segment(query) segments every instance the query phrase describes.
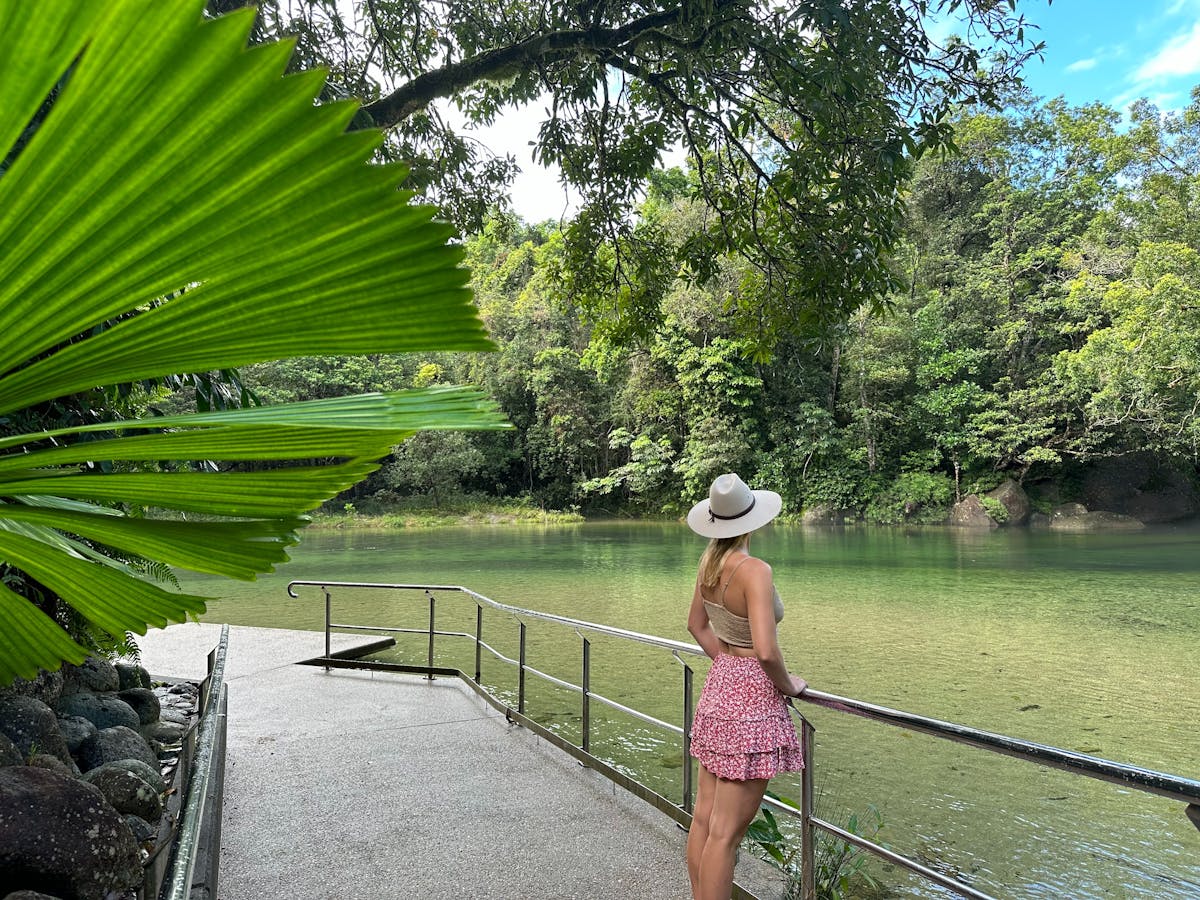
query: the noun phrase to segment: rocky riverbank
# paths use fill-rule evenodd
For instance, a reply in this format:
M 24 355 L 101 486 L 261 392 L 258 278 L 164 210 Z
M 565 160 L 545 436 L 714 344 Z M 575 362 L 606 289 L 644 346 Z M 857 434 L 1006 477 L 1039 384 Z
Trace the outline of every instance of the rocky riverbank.
M 59 898 L 63 900 L 110 900 L 133 897 L 143 882 L 145 862 L 170 838 L 173 822 L 164 800 L 169 796 L 184 737 L 195 717 L 199 689 L 191 683 L 153 685 L 145 669 L 92 657 L 79 666 L 64 665 L 59 672 L 43 672 L 33 681 L 20 680 L 0 692 L 0 891 L 9 898 Z

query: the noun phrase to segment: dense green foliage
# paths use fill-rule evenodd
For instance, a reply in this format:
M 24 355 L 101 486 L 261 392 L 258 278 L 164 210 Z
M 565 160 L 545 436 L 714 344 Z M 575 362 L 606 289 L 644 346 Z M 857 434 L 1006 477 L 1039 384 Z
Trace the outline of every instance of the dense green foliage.
M 763 354 L 778 335 L 879 300 L 894 282 L 886 257 L 901 233 L 900 194 L 915 156 L 949 145 L 945 113 L 954 103 L 993 103 L 1037 47 L 1015 0 L 794 0 L 785 4 L 730 0 L 583 0 L 573 3 L 537 3 L 526 0 L 355 0 L 260 0 L 259 37 L 295 36 L 298 48 L 293 66 L 328 66 L 327 98 L 360 97 L 367 104 L 355 122 L 388 129 L 387 155 L 413 164 L 408 185 L 433 202 L 465 233 L 477 231 L 498 203 L 503 207 L 517 161 L 495 156 L 466 131 L 528 104 L 541 121 L 531 141 L 537 162 L 555 164 L 584 207 L 565 227 L 558 262 L 566 274 L 557 286 L 618 332 L 648 335 L 669 316 L 665 295 L 680 272 L 703 284 L 730 255 L 743 259 L 729 312 L 756 326 L 746 334 Z M 679 147 L 691 160 L 689 177 L 677 186 L 702 210 L 684 236 L 630 216 L 665 155 Z M 209 0 L 210 10 L 228 9 L 247 0 Z
M 790 508 L 849 508 L 877 522 L 938 521 L 955 497 L 1014 477 L 1039 498 L 1067 499 L 1083 466 L 1145 449 L 1194 473 L 1200 432 L 1196 403 L 1200 388 L 1200 97 L 1181 115 L 1164 117 L 1144 102 L 1133 109 L 1133 128 L 1121 129 L 1118 112 L 1098 105 L 1075 109 L 1021 99 L 1003 114 L 969 113 L 955 122 L 961 153 L 920 159 L 907 201 L 911 218 L 894 266 L 901 281 L 882 317 L 863 310 L 834 325 L 777 339 L 763 361 L 757 337 L 725 313 L 745 269 L 733 259 L 702 286 L 676 278 L 665 293 L 663 322 L 643 341 L 617 341 L 609 330 L 594 328 L 566 290 L 568 243 L 557 229 L 498 218 L 466 243 L 480 310 L 500 348 L 498 354 L 458 359 L 417 355 L 403 362 L 409 384 L 424 378 L 473 381 L 489 389 L 516 427 L 512 433 L 430 437 L 423 458 L 401 455 L 365 489 L 401 495 L 430 489 L 531 496 L 536 502 L 600 512 L 654 514 L 683 510 L 721 471 L 734 470 L 785 495 Z M 639 212 L 638 228 L 657 228 L 683 239 L 703 221 L 703 209 L 673 187 L 687 176 L 664 174 Z M 248 372 L 255 382 L 276 386 L 275 368 Z

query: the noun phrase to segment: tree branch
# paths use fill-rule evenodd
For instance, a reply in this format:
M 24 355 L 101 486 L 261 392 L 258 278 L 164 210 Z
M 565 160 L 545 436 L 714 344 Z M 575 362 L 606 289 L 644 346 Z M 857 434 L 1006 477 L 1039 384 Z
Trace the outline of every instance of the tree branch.
M 603 56 L 638 44 L 648 37 L 661 40 L 661 28 L 679 24 L 685 19 L 682 6 L 649 15 L 616 28 L 569 29 L 535 36 L 507 47 L 487 51 L 416 77 L 390 94 L 363 107 L 378 127 L 390 127 L 398 124 L 436 99 L 450 96 L 480 81 L 505 79 L 542 64 L 587 55 Z

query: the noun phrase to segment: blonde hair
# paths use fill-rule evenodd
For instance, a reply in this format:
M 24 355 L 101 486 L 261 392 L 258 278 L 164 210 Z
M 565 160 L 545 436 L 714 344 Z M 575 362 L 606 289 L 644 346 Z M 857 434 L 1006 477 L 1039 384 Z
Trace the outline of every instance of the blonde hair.
M 702 585 L 707 588 L 713 588 L 718 585 L 724 564 L 729 555 L 744 548 L 749 540 L 750 533 L 730 537 L 711 539 L 700 560 L 700 580 Z

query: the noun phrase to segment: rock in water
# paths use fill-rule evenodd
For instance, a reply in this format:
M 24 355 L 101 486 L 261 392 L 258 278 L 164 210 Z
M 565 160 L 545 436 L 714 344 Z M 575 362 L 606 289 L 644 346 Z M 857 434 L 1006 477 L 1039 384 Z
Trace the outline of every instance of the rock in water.
M 96 787 L 45 769 L 25 766 L 0 768 L 0 884 L 11 890 L 47 891 L 84 900 L 104 900 L 109 895 L 137 887 L 143 879 L 139 851 L 129 827 Z
M 1027 523 L 1031 513 L 1031 504 L 1027 495 L 1020 485 L 1012 479 L 1005 479 L 998 487 L 984 495 L 999 502 L 1006 508 L 1008 515 L 1007 520 L 1004 524 L 1011 526 L 1019 526 Z
M 994 528 L 998 527 L 997 523 L 987 511 L 979 497 L 974 494 L 969 494 L 952 508 L 949 519 L 949 524 L 962 527 L 979 528 Z

